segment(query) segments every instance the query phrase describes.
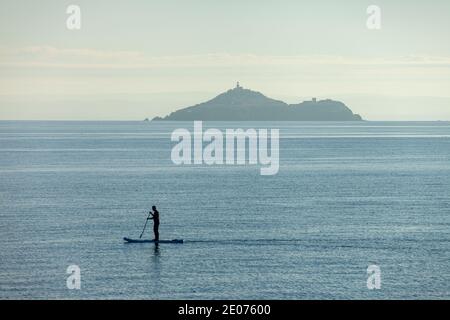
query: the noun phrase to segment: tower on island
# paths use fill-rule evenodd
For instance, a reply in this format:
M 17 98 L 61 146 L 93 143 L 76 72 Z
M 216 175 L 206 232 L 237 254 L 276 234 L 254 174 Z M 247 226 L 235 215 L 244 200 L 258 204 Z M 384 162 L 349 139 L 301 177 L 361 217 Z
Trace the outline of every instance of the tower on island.
M 239 80 L 236 85 L 236 89 L 242 89 L 242 87 L 240 85 Z

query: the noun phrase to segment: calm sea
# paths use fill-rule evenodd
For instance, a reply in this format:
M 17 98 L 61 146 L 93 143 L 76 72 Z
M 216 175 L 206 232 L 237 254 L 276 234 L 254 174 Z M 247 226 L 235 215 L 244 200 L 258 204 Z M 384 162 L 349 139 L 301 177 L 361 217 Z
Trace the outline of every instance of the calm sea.
M 0 298 L 48 298 L 79 299 L 111 298 L 128 299 L 379 299 L 450 298 L 450 124 L 446 122 L 373 122 L 351 123 L 334 122 L 234 123 L 207 123 L 203 125 L 220 129 L 240 127 L 280 128 L 280 169 L 276 176 L 260 176 L 259 166 L 176 166 L 171 161 L 171 131 L 183 127 L 192 131 L 193 123 L 99 122 L 3 122 L 0 127 Z M 185 244 L 123 244 L 123 236 L 138 238 L 150 208 L 154 203 L 161 213 L 160 235 L 162 239 L 184 238 Z M 68 265 L 79 265 L 81 272 L 81 290 L 69 290 L 66 285 Z M 367 267 L 374 264 L 381 269 L 381 290 L 367 289 Z M 144 237 L 152 238 L 151 225 Z

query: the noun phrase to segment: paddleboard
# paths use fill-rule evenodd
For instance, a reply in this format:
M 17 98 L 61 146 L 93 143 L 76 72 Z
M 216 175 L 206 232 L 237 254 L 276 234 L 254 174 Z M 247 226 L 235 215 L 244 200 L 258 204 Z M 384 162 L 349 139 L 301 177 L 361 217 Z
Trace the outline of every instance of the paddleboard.
M 156 241 L 154 240 L 134 239 L 129 239 L 131 238 L 124 237 L 123 239 L 128 243 L 179 243 L 183 243 L 183 239 L 163 240 Z

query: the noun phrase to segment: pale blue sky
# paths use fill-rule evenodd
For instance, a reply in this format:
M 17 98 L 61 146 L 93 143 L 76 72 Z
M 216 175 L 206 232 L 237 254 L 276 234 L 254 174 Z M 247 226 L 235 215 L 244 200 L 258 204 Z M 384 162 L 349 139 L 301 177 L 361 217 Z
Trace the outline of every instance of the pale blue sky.
M 188 1 L 47 1 L 0 0 L 0 119 L 138 119 L 166 114 L 178 108 L 202 101 L 230 88 L 239 80 L 244 86 L 292 103 L 311 97 L 340 99 L 367 119 L 382 120 L 450 120 L 450 1 L 331 1 L 327 0 L 305 1 L 243 1 Z M 81 6 L 82 28 L 78 31 L 67 31 L 65 10 L 70 3 Z M 382 29 L 375 31 L 366 29 L 366 7 L 371 4 L 379 5 L 382 11 Z

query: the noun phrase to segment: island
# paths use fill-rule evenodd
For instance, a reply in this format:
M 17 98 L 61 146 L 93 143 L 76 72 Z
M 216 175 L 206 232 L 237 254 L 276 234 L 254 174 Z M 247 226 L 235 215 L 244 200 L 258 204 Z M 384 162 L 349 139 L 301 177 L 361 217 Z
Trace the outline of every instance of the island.
M 362 121 L 361 116 L 352 112 L 344 103 L 330 99 L 322 100 L 313 99 L 296 104 L 288 104 L 282 101 L 269 98 L 259 92 L 243 88 L 238 82 L 236 87 L 225 92 L 208 101 L 189 107 L 175 111 L 164 117 L 155 117 L 152 121 L 160 121 L 164 120 L 175 121 L 193 121 L 197 120 L 206 121 Z

